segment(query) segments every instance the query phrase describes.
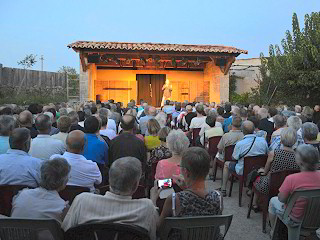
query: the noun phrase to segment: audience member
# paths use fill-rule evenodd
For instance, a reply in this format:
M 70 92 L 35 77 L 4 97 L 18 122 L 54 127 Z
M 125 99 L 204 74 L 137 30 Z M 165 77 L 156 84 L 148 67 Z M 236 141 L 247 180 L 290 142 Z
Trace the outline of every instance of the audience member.
M 158 219 L 158 212 L 150 199 L 143 198 L 141 199 L 132 199 L 132 195 L 137 189 L 142 174 L 141 163 L 139 160 L 133 157 L 124 157 L 113 162 L 109 171 L 109 180 L 110 188 L 104 196 L 88 193 L 82 193 L 75 198 L 62 224 L 62 228 L 65 232 L 70 228 L 78 225 L 87 223 L 108 222 L 131 224 L 141 227 L 147 230 L 151 239 L 156 240 L 156 223 Z
M 158 133 L 160 130 L 161 129 L 159 124 L 157 120 L 153 119 L 150 119 L 147 124 L 147 128 L 149 135 L 144 137 L 144 140 L 147 150 L 150 151 L 156 147 L 160 146 L 161 142 L 159 138 Z
M 56 158 L 49 161 L 44 161 L 41 167 L 41 172 L 40 187 L 33 189 L 24 189 L 17 194 L 13 199 L 12 204 L 12 212 L 11 217 L 18 218 L 45 219 L 54 219 L 61 223 L 69 208 L 68 202 L 66 202 L 59 196 L 58 192 L 64 189 L 68 181 L 68 177 L 70 170 L 70 166 L 65 159 L 61 158 Z
M 0 185 L 25 185 L 31 187 L 38 187 L 40 180 L 40 172 L 41 160 L 30 156 L 28 152 L 30 148 L 31 138 L 29 129 L 24 128 L 15 128 L 11 133 L 8 141 L 10 145 L 10 149 L 4 154 L 0 154 Z
M 57 139 L 62 141 L 66 148 L 66 139 L 70 131 L 71 125 L 71 119 L 67 116 L 63 116 L 59 118 L 57 126 L 60 131 L 60 132 L 56 134 L 51 136 L 51 138 Z
M 272 229 L 274 225 L 277 215 L 283 215 L 286 207 L 287 201 L 290 195 L 295 191 L 301 189 L 307 190 L 308 189 L 320 189 L 320 171 L 317 171 L 319 164 L 319 152 L 315 148 L 311 146 L 306 144 L 301 144 L 296 150 L 296 154 L 295 158 L 297 163 L 300 168 L 301 172 L 287 176 L 279 189 L 279 193 L 277 197 L 270 198 L 269 207 L 269 218 Z M 290 214 L 290 219 L 294 222 L 301 222 L 301 218 L 303 215 L 305 206 L 308 202 L 304 200 L 301 200 L 295 204 Z
M 295 105 L 295 112 L 297 116 L 300 115 L 301 115 L 302 107 L 299 105 Z
M 274 123 L 268 120 L 268 110 L 264 108 L 260 108 L 258 112 L 258 115 L 260 120 L 258 128 L 267 132 L 267 142 L 269 143 L 271 139 L 271 136 L 274 130 Z
M 223 173 L 223 180 L 221 190 L 223 196 L 226 196 L 226 187 L 229 175 L 229 171 L 235 172 L 239 175 L 243 174 L 244 161 L 244 157 L 251 156 L 265 155 L 268 151 L 268 147 L 267 143 L 265 139 L 261 137 L 257 137 L 254 133 L 254 124 L 250 121 L 245 121 L 242 125 L 242 131 L 244 135 L 243 139 L 236 143 L 234 151 L 232 156 L 237 162 L 226 161 L 224 166 Z
M 277 109 L 273 107 L 269 107 L 268 111 L 270 118 L 268 119 L 269 121 L 274 123 L 274 121 L 273 117 L 278 114 L 278 110 Z
M 269 147 L 269 151 L 271 151 L 280 148 L 281 144 L 280 136 L 282 129 L 286 127 L 287 120 L 285 116 L 278 114 L 274 116 L 274 122 L 275 130 L 272 135 L 271 138 L 271 143 Z
M 159 230 L 162 227 L 166 217 L 183 217 L 213 215 L 221 215 L 223 210 L 223 202 L 220 193 L 216 191 L 208 191 L 205 182 L 206 177 L 209 171 L 210 161 L 210 157 L 206 150 L 198 147 L 193 147 L 186 150 L 182 155 L 180 166 L 181 170 L 180 170 L 184 180 L 185 190 L 169 196 L 165 201 L 163 209 L 157 225 Z M 151 198 L 155 206 L 159 195 L 158 187 L 156 185 L 150 190 Z M 170 234 L 169 239 L 181 239 L 181 233 L 178 229 L 174 229 Z M 219 239 L 219 229 L 214 239 Z
M 224 133 L 222 127 L 218 126 L 217 127 L 216 120 L 216 116 L 214 115 L 210 115 L 206 117 L 206 121 L 204 125 L 208 125 L 209 127 L 210 128 L 205 130 L 203 135 L 202 136 L 200 131 L 200 141 L 202 146 L 205 146 L 205 142 L 207 142 L 210 138 L 218 136 L 223 136 Z M 202 127 L 205 128 L 207 127 Z
M 307 118 L 307 122 L 312 122 L 313 114 L 314 112 L 312 108 L 308 106 L 304 106 L 301 115 L 305 116 Z
M 225 133 L 229 131 L 231 127 L 232 123 L 232 118 L 238 116 L 240 116 L 240 108 L 236 106 L 232 106 L 231 116 L 229 118 L 225 118 L 223 125 L 223 129 Z
M 193 118 L 197 116 L 197 115 L 193 110 L 191 105 L 187 105 L 186 108 L 187 113 L 183 119 L 182 121 L 182 125 L 183 125 L 185 130 L 189 130 L 190 125 Z
M 222 117 L 226 119 L 230 117 L 232 114 L 231 113 L 232 107 L 231 103 L 227 103 L 229 102 L 226 103 L 224 108 L 225 112 L 222 116 Z
M 56 128 L 57 128 L 57 117 L 56 110 L 50 106 L 47 106 L 49 107 L 45 110 L 43 111 L 46 112 L 51 112 L 53 115 L 52 122 L 52 126 Z
M 196 107 L 196 112 L 197 116 L 192 118 L 191 122 L 189 126 L 190 129 L 202 128 L 202 127 L 205 122 L 206 116 L 205 117 L 204 106 L 202 104 L 198 104 Z
M 104 116 L 106 115 L 100 114 L 99 115 L 99 116 L 101 120 L 101 125 L 100 134 L 101 136 L 105 136 L 109 138 L 109 140 L 110 140 L 114 139 L 117 135 L 115 131 L 111 129 L 107 128 L 108 120 L 108 118 Z
M 48 116 L 44 114 L 39 114 L 36 119 L 35 121 L 35 125 L 37 129 L 39 132 L 38 136 L 32 140 L 30 149 L 29 154 L 34 157 L 39 158 L 43 160 L 47 160 L 54 154 L 63 154 L 65 151 L 65 147 L 64 143 L 60 140 L 55 139 L 50 137 L 49 133 L 50 133 L 52 124 L 49 116 Z
M 222 124 L 223 126 L 224 120 L 224 119 L 222 115 L 224 114 L 224 108 L 221 106 L 220 105 L 217 109 L 217 113 L 218 115 L 216 119 L 216 121 Z
M 265 167 L 259 169 L 260 177 L 258 177 L 254 183 L 255 189 L 262 194 L 269 195 L 269 185 L 270 177 L 271 173 L 278 171 L 294 169 L 299 170 L 299 166 L 296 163 L 295 157 L 295 153 L 293 147 L 297 140 L 297 133 L 295 129 L 288 127 L 290 128 L 284 128 L 281 132 L 281 140 L 282 148 L 273 150 L 269 152 L 267 161 Z M 254 201 L 253 208 L 256 212 L 258 209 L 258 194 L 254 194 Z
M 240 108 L 239 116 L 241 117 L 242 121 L 246 121 L 248 118 L 248 113 L 246 109 L 242 107 L 243 108 Z
M 36 137 L 38 135 L 38 131 L 33 124 L 33 117 L 31 112 L 27 110 L 20 112 L 18 119 L 19 123 L 19 127 L 24 127 L 30 130 L 31 137 L 32 139 Z
M 157 120 L 161 128 L 165 127 L 167 122 L 167 115 L 162 111 L 160 111 L 155 117 L 154 119 Z
M 260 121 L 256 116 L 251 116 L 247 119 L 252 122 L 253 122 L 255 128 L 255 132 L 254 132 L 256 136 L 261 137 L 262 137 L 267 140 L 267 132 L 263 130 L 261 130 L 259 129 Z
M 74 130 L 67 135 L 66 141 L 67 147 L 67 151 L 62 155 L 55 155 L 51 156 L 51 159 L 57 158 L 61 157 L 67 160 L 71 167 L 70 176 L 67 185 L 86 187 L 92 191 L 96 190 L 95 189 L 94 185 L 102 183 L 102 177 L 98 165 L 94 162 L 85 158 L 82 154 L 86 143 L 86 139 L 85 135 L 82 131 L 78 130 Z
M 167 159 L 172 157 L 172 153 L 171 152 L 167 146 L 166 139 L 171 130 L 169 127 L 162 127 L 158 133 L 159 138 L 161 142 L 159 146 L 151 150 L 150 154 L 150 158 L 148 158 L 148 162 L 147 163 L 149 167 L 151 167 L 153 162 L 154 163 L 155 163 L 163 159 Z
M 147 128 L 147 124 L 149 120 L 154 118 L 156 115 L 156 108 L 154 107 L 148 107 L 148 111 L 146 116 L 140 118 L 140 120 L 139 127 L 142 135 L 148 135 Z M 146 106 L 145 109 L 146 111 Z
M 55 127 L 53 127 L 51 123 L 51 125 L 51 129 L 49 135 L 51 136 L 56 134 L 59 133 L 59 129 Z M 50 112 L 45 112 L 42 114 L 49 116 L 51 122 L 52 123 L 53 121 L 54 117 L 52 113 Z
M 16 125 L 15 119 L 11 116 L 7 115 L 0 115 L 0 154 L 6 153 L 9 148 L 10 148 L 9 143 L 9 137 Z
M 84 126 L 84 131 L 86 134 L 86 138 L 87 142 L 86 143 L 82 154 L 85 158 L 93 161 L 97 163 L 101 167 L 106 164 L 108 164 L 108 154 L 109 148 L 106 142 L 98 137 L 100 129 L 100 123 L 97 117 L 93 116 L 89 116 L 85 121 Z
M 314 108 L 313 117 L 313 123 L 317 124 L 320 120 L 320 105 L 316 105 Z
M 79 123 L 79 116 L 77 112 L 76 111 L 72 111 L 67 114 L 68 118 L 69 117 L 71 121 L 70 131 L 69 132 L 73 131 L 74 130 L 79 130 L 84 132 L 84 128 Z
M 319 152 L 320 154 L 320 144 L 318 140 L 317 139 L 318 133 L 319 135 L 319 130 L 316 124 L 309 122 L 307 122 L 303 124 L 301 128 L 302 130 L 302 136 L 306 144 L 309 144 L 316 148 Z
M 108 119 L 107 124 L 107 129 L 111 129 L 112 130 L 116 133 L 117 133 L 117 127 L 116 122 L 112 119 L 109 118 L 110 113 L 109 115 L 110 110 L 109 110 L 106 108 L 101 108 L 99 111 L 99 116 L 103 116 Z
M 184 151 L 188 148 L 190 143 L 189 140 L 184 133 L 180 130 L 172 130 L 168 135 L 166 139 L 167 145 L 172 154 L 172 158 L 164 159 L 158 162 L 156 170 L 155 179 L 160 179 L 173 178 L 174 175 L 179 175 L 180 173 L 180 168 L 179 166 L 181 159 L 183 151 Z
M 143 102 L 143 103 L 137 114 L 137 118 L 140 119 L 140 118 L 145 116 L 149 113 L 148 112 L 149 107 L 147 102 Z
M 120 125 L 122 129 L 122 133 L 111 141 L 110 146 L 110 159 L 109 166 L 115 161 L 120 158 L 125 157 L 134 157 L 140 160 L 142 165 L 142 169 L 144 173 L 147 157 L 147 151 L 144 143 L 138 138 L 134 135 L 135 118 L 130 115 L 124 115 L 121 119 Z

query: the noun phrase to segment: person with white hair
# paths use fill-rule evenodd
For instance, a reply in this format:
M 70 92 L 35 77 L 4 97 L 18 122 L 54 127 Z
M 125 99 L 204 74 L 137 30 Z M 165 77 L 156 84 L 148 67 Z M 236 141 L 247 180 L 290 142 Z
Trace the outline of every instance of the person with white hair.
M 156 224 L 159 216 L 155 206 L 151 200 L 146 198 L 136 199 L 132 199 L 133 193 L 137 190 L 142 173 L 141 162 L 137 159 L 133 157 L 123 157 L 112 163 L 109 172 L 109 191 L 106 192 L 104 196 L 90 193 L 82 193 L 75 198 L 61 226 L 64 231 L 81 224 L 105 222 L 128 223 L 141 227 L 147 230 L 151 240 L 156 240 Z
M 49 134 L 50 134 L 50 136 L 54 135 L 60 132 L 59 128 L 53 127 L 51 124 L 51 130 Z M 42 114 L 46 115 L 50 117 L 50 121 L 53 122 L 54 116 L 51 112 L 45 112 Z
M 267 132 L 267 142 L 269 143 L 271 139 L 272 134 L 274 130 L 274 123 L 268 120 L 268 118 L 269 114 L 267 109 L 265 108 L 261 108 L 258 110 L 258 114 L 260 121 L 258 127 L 261 130 L 263 130 Z
M 302 124 L 302 120 L 297 116 L 290 116 L 287 120 L 287 126 L 293 128 L 296 132 L 297 130 L 297 141 L 293 147 L 293 149 L 295 149 L 300 145 L 304 143 L 304 140 L 302 136 L 302 129 L 301 131 Z
M 161 128 L 165 127 L 166 125 L 167 119 L 167 115 L 162 111 L 161 111 L 155 116 L 155 120 L 157 120 Z
M 175 175 L 179 175 L 180 173 L 180 169 L 179 165 L 181 160 L 181 158 L 183 151 L 187 149 L 189 147 L 190 143 L 190 142 L 185 133 L 180 130 L 172 130 L 168 135 L 166 139 L 166 142 L 168 147 L 172 154 L 172 158 L 164 159 L 158 162 L 156 170 L 155 179 L 159 179 L 172 178 L 174 174 Z
M 295 105 L 295 112 L 297 116 L 301 115 L 302 107 L 299 105 Z
M 9 143 L 9 137 L 11 133 L 16 126 L 16 124 L 15 119 L 11 116 L 7 115 L 4 115 L 0 116 L 0 154 L 6 153 L 9 148 L 10 148 Z
M 105 108 L 101 108 L 98 113 L 100 115 L 98 116 L 103 116 L 107 118 L 108 120 L 107 124 L 107 128 L 112 130 L 117 133 L 117 127 L 116 122 L 112 119 L 108 117 L 111 115 L 111 111 L 109 109 Z
M 319 130 L 316 124 L 309 122 L 307 122 L 303 124 L 301 128 L 302 130 L 302 136 L 304 140 L 305 143 L 311 145 L 317 149 L 319 149 L 318 150 L 320 154 L 320 144 L 318 140 L 317 139 L 318 133 L 319 135 Z
M 189 125 L 190 127 L 191 121 L 192 119 L 198 115 L 194 112 L 193 113 L 193 109 L 192 105 L 187 105 L 186 108 L 187 113 L 186 114 L 183 118 L 182 121 L 182 126 L 183 126 L 185 130 L 189 130 Z

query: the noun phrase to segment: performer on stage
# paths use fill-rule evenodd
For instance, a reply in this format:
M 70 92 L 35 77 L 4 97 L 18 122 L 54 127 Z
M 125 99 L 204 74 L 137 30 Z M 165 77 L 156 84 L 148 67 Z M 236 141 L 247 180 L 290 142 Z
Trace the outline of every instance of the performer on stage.
M 170 86 L 170 82 L 169 79 L 166 79 L 166 81 L 162 88 L 162 89 L 164 92 L 163 91 L 163 96 L 161 104 L 161 106 L 164 106 L 164 102 L 167 100 L 171 100 L 172 86 L 171 84 Z

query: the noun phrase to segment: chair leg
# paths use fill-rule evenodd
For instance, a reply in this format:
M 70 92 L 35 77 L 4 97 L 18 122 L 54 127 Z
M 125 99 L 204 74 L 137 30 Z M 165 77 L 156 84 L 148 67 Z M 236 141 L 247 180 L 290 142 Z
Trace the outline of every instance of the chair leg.
M 266 226 L 268 213 L 268 209 L 263 208 L 263 219 L 262 226 L 263 224 L 262 228 L 262 232 L 265 233 L 266 233 Z
M 213 182 L 217 181 L 216 180 L 217 168 L 219 166 L 216 165 L 213 172 Z
M 241 176 L 239 183 L 239 207 L 243 206 L 242 205 L 242 196 L 243 188 L 244 180 Z
M 252 191 L 249 205 L 248 207 L 247 218 L 250 218 L 250 216 L 252 208 L 254 196 L 254 191 Z
M 231 179 L 229 193 L 228 197 L 231 197 L 232 189 L 233 187 L 234 177 L 235 176 L 231 175 Z

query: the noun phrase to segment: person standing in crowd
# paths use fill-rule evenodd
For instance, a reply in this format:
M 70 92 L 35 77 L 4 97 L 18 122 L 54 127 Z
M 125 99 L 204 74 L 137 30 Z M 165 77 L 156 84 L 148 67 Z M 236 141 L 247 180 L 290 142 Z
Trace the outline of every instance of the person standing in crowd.
M 6 153 L 9 148 L 10 148 L 9 143 L 9 137 L 11 133 L 16 126 L 16 124 L 15 120 L 12 116 L 6 115 L 1 115 L 0 118 L 0 154 Z
M 44 114 L 39 114 L 36 119 L 35 121 L 35 125 L 37 129 L 39 132 L 38 136 L 32 140 L 30 149 L 29 154 L 34 157 L 39 158 L 43 160 L 47 160 L 54 154 L 63 154 L 65 151 L 65 147 L 64 143 L 60 140 L 55 139 L 53 138 L 49 135 L 51 130 L 52 123 L 51 122 L 50 117 Z
M 25 185 L 31 187 L 38 187 L 40 182 L 40 167 L 42 162 L 40 159 L 32 157 L 28 154 L 30 147 L 31 140 L 30 131 L 26 128 L 15 128 L 10 134 L 9 141 L 10 147 L 5 154 L 0 154 L 0 185 Z
M 65 159 L 61 158 L 56 158 L 52 160 L 43 162 L 41 166 L 41 174 L 40 187 L 33 189 L 24 189 L 17 194 L 13 199 L 12 204 L 12 212 L 11 217 L 16 218 L 46 219 L 53 219 L 61 223 L 69 208 L 68 202 L 66 202 L 60 197 L 58 192 L 64 189 L 68 181 L 68 177 L 71 167 Z

